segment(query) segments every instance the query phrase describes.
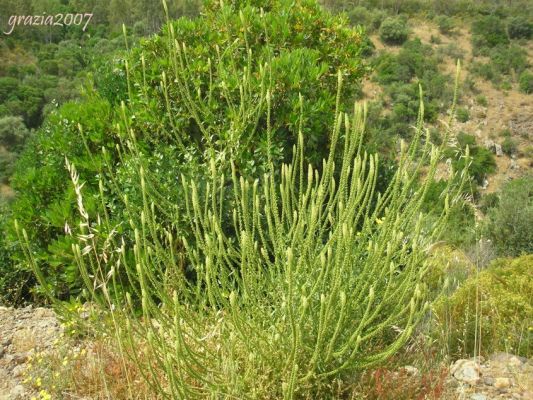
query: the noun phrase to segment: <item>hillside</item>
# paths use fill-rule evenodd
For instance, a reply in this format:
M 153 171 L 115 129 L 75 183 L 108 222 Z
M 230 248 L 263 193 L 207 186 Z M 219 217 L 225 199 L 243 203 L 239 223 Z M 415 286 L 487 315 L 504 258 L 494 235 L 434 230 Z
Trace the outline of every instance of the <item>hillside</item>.
M 519 90 L 518 83 L 511 84 L 509 88 L 502 89 L 479 76 L 474 76 L 471 71 L 473 64 L 481 62 L 490 62 L 490 58 L 474 55 L 472 49 L 472 37 L 469 27 L 464 23 L 456 27 L 451 35 L 445 35 L 440 32 L 437 23 L 416 16 L 407 22 L 412 28 L 411 38 L 420 38 L 422 43 L 432 47 L 435 53 L 441 54 L 440 70 L 449 76 L 455 76 L 457 59 L 461 61 L 460 106 L 468 110 L 469 118 L 467 122 L 455 121 L 454 129 L 475 135 L 478 144 L 488 148 L 496 154 L 494 143 L 502 146 L 506 139 L 514 144 L 513 152 L 496 155 L 496 170 L 486 176 L 487 182 L 482 185 L 485 194 L 497 192 L 505 182 L 532 173 L 533 164 L 533 96 Z M 380 86 L 368 78 L 363 82 L 365 98 L 369 101 L 375 101 L 377 96 L 384 96 Z M 398 51 L 398 46 L 388 46 L 381 41 L 378 34 L 374 34 L 370 37 L 378 53 L 394 53 Z M 533 41 L 529 40 L 523 47 L 527 52 L 527 63 L 533 66 Z M 447 114 L 441 114 L 438 119 L 445 120 Z M 391 101 L 385 95 L 385 102 Z
M 150 0 L 0 0 L 0 26 L 8 16 L 41 13 L 78 15 L 85 10 L 95 14 L 89 27 L 18 25 L 0 41 L 0 400 L 70 400 L 248 399 L 253 400 L 361 399 L 370 400 L 530 400 L 533 390 L 533 2 L 526 0 L 295 0 L 192 0 L 171 0 L 160 7 Z

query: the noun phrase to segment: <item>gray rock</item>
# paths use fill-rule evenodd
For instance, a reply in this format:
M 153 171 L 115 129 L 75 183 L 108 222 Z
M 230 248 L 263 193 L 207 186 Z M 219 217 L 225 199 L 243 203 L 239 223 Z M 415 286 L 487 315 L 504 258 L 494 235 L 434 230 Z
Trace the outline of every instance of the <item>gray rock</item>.
M 411 376 L 415 376 L 419 375 L 419 369 L 413 366 L 407 365 L 402 368 L 407 374 Z
M 494 384 L 495 379 L 491 376 L 485 376 L 483 380 L 483 383 L 488 386 L 493 386 Z
M 512 384 L 510 378 L 503 377 L 499 377 L 495 379 L 494 383 L 494 387 L 501 390 L 501 389 L 505 389 L 509 388 Z
M 470 400 L 488 400 L 487 396 L 481 393 L 475 393 L 471 395 Z
M 472 360 L 459 359 L 452 366 L 450 371 L 453 376 L 459 381 L 466 383 L 472 386 L 476 385 L 480 379 L 480 367 L 478 363 Z
M 499 157 L 503 156 L 504 154 L 502 148 L 502 146 L 501 145 L 496 143 L 494 146 L 496 155 Z
M 23 386 L 19 384 L 13 387 L 10 392 L 10 396 L 13 400 L 20 399 L 24 398 L 25 392 L 25 390 Z
M 18 365 L 13 368 L 12 373 L 14 377 L 18 377 L 22 376 L 23 373 L 26 367 L 23 365 Z

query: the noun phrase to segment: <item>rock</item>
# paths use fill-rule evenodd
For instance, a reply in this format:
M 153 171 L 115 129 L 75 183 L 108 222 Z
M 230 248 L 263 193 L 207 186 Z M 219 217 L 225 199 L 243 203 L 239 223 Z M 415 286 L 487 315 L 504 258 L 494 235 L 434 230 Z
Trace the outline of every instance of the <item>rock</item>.
M 458 380 L 466 383 L 472 386 L 476 385 L 480 379 L 480 367 L 478 363 L 472 360 L 459 359 L 453 364 L 451 368 L 451 374 Z
M 494 387 L 498 389 L 505 389 L 509 388 L 512 384 L 510 379 L 508 378 L 503 377 L 499 377 L 495 379 L 494 383 Z
M 484 144 L 487 149 L 493 152 L 495 152 L 495 142 L 493 140 L 487 139 Z
M 19 377 L 22 376 L 23 373 L 26 368 L 24 365 L 18 365 L 14 367 L 12 371 L 12 375 L 15 377 Z
M 12 362 L 18 365 L 22 364 L 26 362 L 28 358 L 28 354 L 26 353 L 18 353 L 13 355 Z
M 10 392 L 10 396 L 13 400 L 18 399 L 22 399 L 25 393 L 24 387 L 20 384 L 13 387 Z
M 470 400 L 488 400 L 487 396 L 481 393 L 475 393 L 471 395 Z
M 52 342 L 60 336 L 61 328 L 51 309 L 27 307 L 23 308 L 10 308 L 0 307 L 0 400 L 29 400 L 33 395 L 21 384 L 27 367 L 28 357 L 37 345 L 40 352 L 50 350 Z
M 416 367 L 408 365 L 409 366 L 404 366 L 402 369 L 410 376 L 417 376 L 419 375 L 419 371 Z
M 496 155 L 499 157 L 503 156 L 504 154 L 502 148 L 502 146 L 501 145 L 496 143 L 494 146 Z
M 495 381 L 495 379 L 491 376 L 487 376 L 483 378 L 483 383 L 488 386 L 493 386 Z
M 27 328 L 22 328 L 24 329 L 17 330 L 13 335 L 12 343 L 13 351 L 17 353 L 22 352 L 26 352 L 34 348 L 35 344 L 35 336 L 31 330 Z
M 523 361 L 517 357 L 515 356 L 513 356 L 509 359 L 508 364 L 509 366 L 514 367 L 520 367 L 523 365 Z

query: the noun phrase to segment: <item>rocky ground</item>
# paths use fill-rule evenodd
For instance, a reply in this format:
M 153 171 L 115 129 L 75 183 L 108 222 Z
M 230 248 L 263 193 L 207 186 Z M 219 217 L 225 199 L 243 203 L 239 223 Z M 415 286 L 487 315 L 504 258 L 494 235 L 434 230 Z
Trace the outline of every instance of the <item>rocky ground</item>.
M 52 348 L 54 342 L 61 334 L 62 328 L 52 310 L 44 308 L 37 308 L 29 307 L 17 309 L 0 306 L 0 400 L 7 400 L 30 399 L 34 396 L 38 396 L 35 390 L 23 385 L 23 374 L 31 356 L 37 352 L 46 351 Z
M 481 358 L 465 360 L 458 360 L 450 367 L 450 377 L 448 381 L 448 391 L 450 398 L 474 400 L 515 399 L 533 400 L 533 360 L 515 356 L 507 353 L 495 353 L 487 359 Z
M 43 399 L 34 385 L 30 387 L 24 384 L 24 372 L 37 354 L 45 354 L 55 349 L 54 345 L 62 335 L 63 329 L 51 309 L 29 307 L 17 309 L 0 306 L 0 400 L 18 400 L 35 398 Z M 486 358 L 457 360 L 449 367 L 449 375 L 446 381 L 446 389 L 442 399 L 487 400 L 507 399 L 526 400 L 533 400 L 533 359 L 528 359 L 505 353 L 498 353 Z M 412 374 L 418 374 L 416 367 L 407 367 Z

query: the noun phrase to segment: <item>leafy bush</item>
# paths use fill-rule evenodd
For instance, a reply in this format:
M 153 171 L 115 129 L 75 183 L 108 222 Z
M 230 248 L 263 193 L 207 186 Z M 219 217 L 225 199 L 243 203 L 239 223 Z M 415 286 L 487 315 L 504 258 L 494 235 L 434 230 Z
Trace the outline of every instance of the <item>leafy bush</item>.
M 267 1 L 265 11 L 247 4 L 240 9 L 236 3 L 209 2 L 200 18 L 170 21 L 159 35 L 144 40 L 121 59 L 98 64 L 95 93 L 89 89 L 88 98 L 78 104 L 69 103 L 51 115 L 43 128 L 29 146 L 17 169 L 13 187 L 21 194 L 14 204 L 14 216 L 27 230 L 39 263 L 60 297 L 67 298 L 80 292 L 80 281 L 68 252 L 72 241 L 64 232 L 65 222 L 76 227 L 79 219 L 72 207 L 75 201 L 72 188 L 65 184 L 65 157 L 77 165 L 87 190 L 94 194 L 98 192 L 98 178 L 110 167 L 127 188 L 130 207 L 119 204 L 115 183 L 107 180 L 104 190 L 115 195 L 107 206 L 117 225 L 131 216 L 138 221 L 143 200 L 133 160 L 116 153 L 115 146 L 133 132 L 139 143 L 145 168 L 159 172 L 157 184 L 161 198 L 180 205 L 177 212 L 184 218 L 183 191 L 175 184 L 180 175 L 200 177 L 209 176 L 208 156 L 215 155 L 219 168 L 230 177 L 230 158 L 241 175 L 264 173 L 271 160 L 277 168 L 282 162 L 289 162 L 300 124 L 299 115 L 303 110 L 307 123 L 302 124 L 306 147 L 306 160 L 318 165 L 329 152 L 328 134 L 336 105 L 349 112 L 360 89 L 360 78 L 368 72 L 361 55 L 367 45 L 364 32 L 349 27 L 346 17 L 328 15 L 316 2 L 306 1 L 295 4 Z M 337 100 L 336 90 L 339 68 L 346 76 L 345 97 Z M 106 155 L 88 155 L 85 144 L 91 149 L 105 147 Z M 266 96 L 267 84 L 274 81 L 273 91 Z M 121 229 L 133 237 L 132 228 L 121 225 Z M 176 229 L 182 234 L 192 235 L 181 230 L 179 223 Z M 121 100 L 129 107 L 120 108 Z M 266 113 L 268 102 L 271 114 Z M 249 109 L 242 108 L 245 101 Z
M 488 101 L 486 97 L 487 96 L 482 95 L 478 95 L 477 97 L 476 95 L 476 103 L 481 106 L 486 107 L 488 106 Z
M 439 28 L 440 33 L 444 34 L 445 35 L 449 35 L 453 33 L 455 26 L 455 24 L 452 18 L 445 16 L 439 16 L 436 21 Z
M 7 151 L 0 147 L 0 183 L 7 184 L 13 172 L 14 167 L 16 159 L 16 154 L 12 152 Z
M 423 90 L 423 97 L 425 108 L 425 121 L 435 121 L 439 112 L 442 108 L 443 104 L 450 103 L 453 97 L 450 89 L 449 78 L 439 72 L 438 63 L 431 46 L 423 44 L 419 39 L 406 41 L 397 54 L 383 53 L 374 59 L 376 74 L 374 79 L 384 86 L 384 91 L 390 98 L 392 105 L 392 113 L 383 117 L 388 120 L 387 126 L 382 125 L 379 135 L 385 135 L 384 130 L 393 137 L 397 135 L 404 137 L 409 137 L 412 131 L 411 126 L 415 123 L 418 112 L 420 92 L 419 85 Z
M 17 154 L 21 151 L 22 147 L 29 135 L 29 132 L 24 123 L 21 117 L 6 116 L 6 117 L 0 118 L 0 183 L 7 183 L 13 172 Z
M 456 117 L 458 121 L 463 123 L 468 121 L 470 119 L 470 115 L 469 114 L 468 109 L 464 108 L 458 108 L 456 111 Z
M 506 137 L 502 143 L 502 151 L 506 154 L 510 156 L 515 153 L 516 153 L 517 149 L 517 143 L 510 137 Z
M 10 288 L 0 288 L 8 301 L 17 302 L 42 299 L 41 292 L 33 287 L 35 280 L 19 246 L 17 246 L 18 238 L 14 230 L 15 218 L 28 231 L 35 260 L 42 268 L 57 297 L 65 299 L 72 295 L 78 295 L 82 280 L 75 270 L 72 257 L 67 254 L 72 241 L 65 235 L 65 222 L 75 225 L 78 218 L 74 208 L 75 202 L 74 193 L 68 182 L 68 173 L 65 168 L 65 157 L 75 161 L 79 167 L 81 176 L 85 180 L 87 191 L 97 191 L 97 177 L 102 168 L 103 156 L 87 154 L 85 145 L 94 151 L 104 146 L 111 152 L 115 145 L 107 130 L 110 126 L 110 108 L 108 102 L 95 99 L 80 103 L 67 103 L 57 111 L 52 113 L 42 128 L 31 136 L 16 165 L 11 185 L 18 194 L 10 206 L 11 211 L 8 219 L 3 227 L 3 234 L 10 247 L 11 262 L 3 266 L 5 273 L 13 277 L 9 286 L 18 288 L 16 292 L 17 298 L 11 298 L 3 291 Z M 82 125 L 86 137 L 81 136 L 78 124 Z M 110 203 L 110 211 L 115 211 Z
M 351 7 L 347 10 L 347 14 L 351 24 L 355 26 L 356 25 L 361 25 L 365 27 L 368 32 L 372 32 L 378 29 L 381 25 L 386 16 L 386 13 L 380 10 L 376 9 L 370 9 L 360 6 Z
M 448 225 L 448 229 L 442 234 L 442 239 L 450 245 L 458 247 L 462 247 L 471 243 L 475 224 L 475 216 L 471 208 L 465 203 L 460 203 L 449 210 Z M 422 206 L 424 211 L 428 213 L 428 221 L 442 213 L 445 208 L 445 198 L 442 194 L 446 189 L 447 182 L 443 180 L 439 180 L 429 185 L 425 200 Z M 432 279 L 433 284 L 437 284 L 436 280 Z
M 505 45 L 509 43 L 505 26 L 501 19 L 497 16 L 493 15 L 478 17 L 472 24 L 471 30 L 474 49 L 477 51 L 484 47 L 494 47 L 498 45 Z
M 485 63 L 474 61 L 470 66 L 470 72 L 474 75 L 480 77 L 485 80 L 490 81 L 496 84 L 500 83 L 502 78 L 498 70 L 490 63 Z
M 450 43 L 444 46 L 440 46 L 437 50 L 437 54 L 446 56 L 450 58 L 455 62 L 458 60 L 463 60 L 465 56 L 465 51 L 459 47 L 458 47 L 456 43 Z
M 479 348 L 482 354 L 489 354 L 499 351 L 504 351 L 527 357 L 531 357 L 533 349 L 533 331 L 531 331 L 533 310 L 533 298 L 531 294 L 533 290 L 533 254 L 514 259 L 501 259 L 493 262 L 489 268 L 469 278 L 451 297 L 440 300 L 435 306 L 436 314 L 445 333 L 440 340 L 447 343 L 450 353 L 457 357 L 472 356 Z
M 533 93 L 533 74 L 529 71 L 523 71 L 519 78 L 519 89 L 524 93 L 529 94 Z
M 514 72 L 518 74 L 525 70 L 528 65 L 527 52 L 525 49 L 516 45 L 507 46 L 499 45 L 490 50 L 491 64 L 499 73 L 508 75 Z
M 522 15 L 518 15 L 513 17 L 508 20 L 507 28 L 510 37 L 514 39 L 523 38 L 528 39 L 533 36 L 533 23 L 527 17 Z
M 513 180 L 505 185 L 502 189 L 499 200 L 499 205 L 489 211 L 486 227 L 486 231 L 487 237 L 491 239 L 499 255 L 504 256 L 515 256 L 533 253 L 533 177 L 530 176 Z
M 403 44 L 407 39 L 409 34 L 409 30 L 407 26 L 407 22 L 404 18 L 398 17 L 387 17 L 382 23 L 379 31 L 380 35 L 380 39 L 386 44 L 399 45 Z
M 17 153 L 21 151 L 22 147 L 29 135 L 29 132 L 24 123 L 21 117 L 8 116 L 6 117 L 0 118 L 0 146 L 2 146 L 8 151 Z
M 69 165 L 82 224 L 71 228 L 72 250 L 87 291 L 122 323 L 116 332 L 125 350 L 140 366 L 159 365 L 159 369 L 147 368 L 145 377 L 160 396 L 179 397 L 185 393 L 201 398 L 223 394 L 237 398 L 330 398 L 334 381 L 352 376 L 354 371 L 380 365 L 404 345 L 427 310 L 425 278 L 428 271 L 427 248 L 444 229 L 449 208 L 457 202 L 463 185 L 454 186 L 454 175 L 444 190 L 445 211 L 429 225 L 424 225 L 420 206 L 442 160 L 442 149 L 421 144 L 422 126 L 418 129 L 410 146 L 402 143 L 398 157 L 400 166 L 383 192 L 376 192 L 378 158 L 362 149 L 364 112 L 359 106 L 352 117 L 336 109 L 328 156 L 319 170 L 304 163 L 304 129 L 300 129 L 292 161 L 275 174 L 272 162 L 265 172 L 241 176 L 232 162 L 230 188 L 214 157 L 209 158 L 209 176 L 183 176 L 175 183 L 184 195 L 184 220 L 176 211 L 175 203 L 160 201 L 160 172 L 146 168 L 139 144 L 131 133 L 119 147 L 123 158 L 130 160 L 143 198 L 136 206 L 127 195 L 130 186 L 112 171 L 110 178 L 124 196 L 109 198 L 103 190 L 97 197 L 104 208 L 92 211 L 84 206 L 85 194 L 76 169 Z M 115 229 L 114 223 L 105 218 L 105 205 L 114 199 L 128 209 L 138 206 L 140 218 L 126 220 L 134 229 L 134 237 Z M 121 280 L 130 281 L 132 291 L 124 298 L 114 297 Z M 47 284 L 37 263 L 33 266 L 44 288 Z M 187 236 L 175 232 L 179 224 L 185 224 Z M 140 348 L 147 349 L 139 360 Z M 26 248 L 30 263 L 33 254 Z M 182 246 L 184 253 L 173 251 Z
M 485 177 L 496 170 L 496 162 L 491 151 L 476 144 L 475 136 L 461 132 L 457 136 L 459 147 L 462 148 L 469 145 L 471 160 L 468 169 L 470 175 L 476 184 L 482 184 Z M 461 169 L 464 167 L 466 161 L 461 153 L 458 153 L 456 149 L 448 149 L 448 156 L 452 158 L 452 163 L 456 168 Z
M 481 197 L 479 205 L 481 211 L 485 214 L 491 209 L 497 207 L 499 203 L 499 198 L 497 193 L 488 193 Z

